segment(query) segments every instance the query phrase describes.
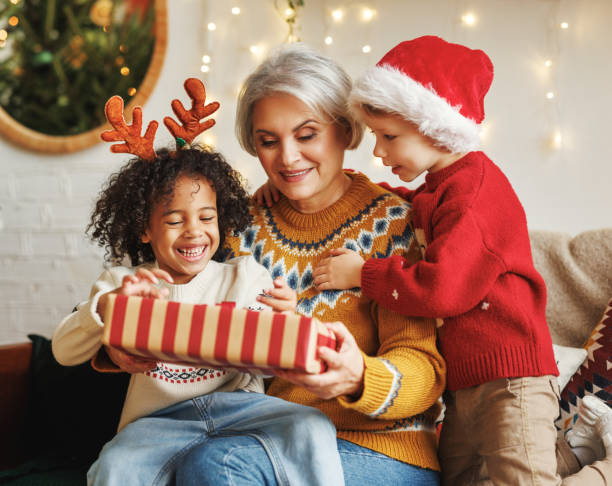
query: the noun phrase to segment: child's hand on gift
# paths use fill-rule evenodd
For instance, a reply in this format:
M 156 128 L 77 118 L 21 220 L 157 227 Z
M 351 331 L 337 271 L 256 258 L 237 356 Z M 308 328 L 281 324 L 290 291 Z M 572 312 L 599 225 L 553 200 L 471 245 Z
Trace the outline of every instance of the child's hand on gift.
M 173 283 L 173 279 L 167 271 L 158 268 L 148 269 L 141 268 L 133 275 L 128 275 L 123 278 L 122 285 L 116 293 L 124 295 L 145 297 L 152 298 L 166 298 L 169 292 L 167 288 L 160 288 L 156 286 L 161 278 L 169 283 Z
M 340 396 L 344 396 L 351 400 L 357 400 L 363 392 L 363 380 L 365 367 L 362 354 L 353 336 L 343 323 L 339 322 L 325 323 L 328 329 L 334 333 L 337 341 L 336 351 L 322 345 L 317 350 L 320 358 L 327 364 L 327 370 L 319 375 L 287 370 L 275 370 L 274 374 L 290 382 L 300 386 L 322 399 L 332 399 Z
M 160 288 L 156 286 L 159 282 L 159 279 L 163 279 L 169 283 L 173 283 L 173 279 L 167 271 L 158 268 L 148 269 L 141 268 L 133 275 L 127 275 L 123 278 L 121 287 L 100 296 L 97 307 L 97 312 L 103 320 L 108 297 L 108 294 L 114 293 L 123 295 L 165 299 L 168 295 L 169 291 L 165 288 Z
M 264 294 L 257 297 L 257 300 L 262 303 L 271 307 L 275 311 L 279 312 L 288 311 L 295 312 L 297 304 L 297 295 L 296 291 L 292 289 L 282 277 L 278 277 L 273 281 L 274 287 L 273 289 L 265 289 Z
M 124 351 L 109 346 L 105 346 L 106 352 L 111 360 L 123 371 L 133 374 L 146 372 L 156 368 L 157 364 L 155 360 L 130 354 Z
M 318 291 L 340 289 L 338 290 L 349 289 L 361 286 L 361 271 L 365 261 L 358 252 L 345 248 L 338 248 L 330 251 L 329 256 L 320 261 L 313 271 L 314 282 Z
M 258 188 L 253 197 L 259 206 L 265 206 L 270 207 L 274 205 L 279 199 L 280 193 L 276 187 L 268 180 L 268 181 Z

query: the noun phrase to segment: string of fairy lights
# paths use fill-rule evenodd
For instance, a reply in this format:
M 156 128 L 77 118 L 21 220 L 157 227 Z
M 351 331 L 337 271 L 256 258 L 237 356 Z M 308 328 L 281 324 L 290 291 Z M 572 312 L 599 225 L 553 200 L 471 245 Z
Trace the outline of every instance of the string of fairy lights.
M 567 19 L 559 19 L 559 1 L 553 15 L 555 22 L 550 24 L 548 52 L 541 53 L 542 60 L 539 71 L 543 89 L 542 96 L 550 102 L 549 118 L 550 132 L 548 146 L 555 151 L 561 149 L 564 144 L 563 132 L 560 126 L 559 100 L 560 95 L 556 82 L 557 67 L 560 55 L 559 37 L 571 27 Z M 321 10 L 323 29 L 323 39 L 305 39 L 310 43 L 315 44 L 319 42 L 326 46 L 332 46 L 336 41 L 334 34 L 343 28 L 361 29 L 360 36 L 353 36 L 362 39 L 372 38 L 371 32 L 375 32 L 382 25 L 376 25 L 380 16 L 377 8 L 348 0 L 344 0 L 345 4 L 332 6 L 326 0 Z M 215 18 L 206 18 L 205 23 L 206 36 L 201 57 L 201 72 L 206 77 L 214 68 L 213 53 L 215 44 L 214 39 L 218 24 L 225 21 L 220 16 L 235 17 L 249 15 L 249 9 L 258 8 L 254 2 L 242 3 L 238 0 L 232 2 L 223 2 L 226 7 L 213 9 Z M 304 12 L 309 6 L 307 0 L 273 0 L 275 13 L 287 24 L 287 32 L 284 39 L 278 39 L 278 43 L 285 42 L 296 42 L 301 40 L 301 22 Z M 478 12 L 474 10 L 467 10 L 460 13 L 459 23 L 462 28 L 469 29 L 476 27 L 480 21 Z M 0 52 L 7 45 L 10 27 L 20 22 L 15 16 L 0 21 Z M 253 42 L 247 47 L 255 65 L 265 56 L 269 47 L 262 42 Z M 370 42 L 361 43 L 355 43 L 353 49 L 366 55 L 373 51 Z M 484 122 L 482 129 L 482 136 L 485 143 L 490 132 L 488 122 Z M 215 144 L 214 134 L 206 133 L 203 142 L 211 145 Z M 16 4 L 21 0 L 9 0 L 12 4 Z M 239 91 L 240 87 L 236 87 L 235 94 Z M 122 69 L 129 69 L 123 65 Z
M 372 52 L 371 43 L 363 41 L 375 37 L 376 28 L 384 28 L 376 23 L 381 17 L 379 10 L 373 6 L 345 0 L 343 5 L 331 6 L 331 2 L 324 1 L 323 9 L 313 6 L 321 11 L 323 30 L 322 39 L 301 39 L 301 22 L 304 12 L 309 6 L 307 0 L 298 6 L 296 2 L 283 2 L 276 0 L 274 4 L 277 15 L 287 22 L 288 32 L 284 39 L 279 38 L 278 43 L 304 40 L 313 45 L 320 43 L 325 46 L 333 46 L 337 41 L 335 35 L 341 28 L 360 29 L 359 34 L 352 37 L 362 39 L 362 43 L 355 43 L 353 48 L 356 54 L 360 53 L 366 55 Z M 560 94 L 556 84 L 557 67 L 560 55 L 559 36 L 570 29 L 570 24 L 566 19 L 556 19 L 550 26 L 551 31 L 549 36 L 552 40 L 540 55 L 542 60 L 539 69 L 542 88 L 541 95 L 550 105 L 548 120 L 549 130 L 547 145 L 553 151 L 561 149 L 564 144 L 564 137 L 559 122 L 559 108 Z M 201 71 L 206 76 L 215 68 L 210 49 L 211 44 L 210 37 L 215 35 L 215 31 L 220 20 L 211 18 L 204 21 L 208 32 L 206 45 L 201 60 Z M 470 29 L 478 27 L 481 21 L 478 10 L 466 10 L 460 13 L 457 22 L 462 29 Z M 249 15 L 248 9 L 253 8 L 250 4 L 238 5 L 239 0 L 235 0 L 234 5 L 229 2 L 225 11 L 215 10 L 216 17 L 224 15 L 231 16 Z M 262 42 L 252 42 L 248 48 L 255 64 L 265 57 L 269 47 Z M 491 127 L 489 122 L 485 121 L 482 127 L 482 136 L 484 143 L 490 137 Z M 552 14 L 553 18 L 559 16 L 558 1 L 557 8 Z M 210 133 L 208 143 L 214 142 L 214 137 Z M 380 165 L 379 159 L 374 159 L 373 164 Z

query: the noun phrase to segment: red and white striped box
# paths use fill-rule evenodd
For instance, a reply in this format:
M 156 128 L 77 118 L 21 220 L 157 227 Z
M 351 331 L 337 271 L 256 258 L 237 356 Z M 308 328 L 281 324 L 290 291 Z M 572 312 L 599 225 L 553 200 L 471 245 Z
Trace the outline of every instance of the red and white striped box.
M 318 357 L 317 347 L 325 346 L 335 349 L 336 341 L 334 334 L 322 323 L 316 319 L 295 314 L 239 309 L 225 303 L 220 305 L 189 304 L 156 299 L 110 294 L 105 315 L 105 326 L 102 340 L 104 344 L 138 355 L 170 362 L 190 363 L 218 368 L 227 367 L 253 370 L 257 369 L 269 372 L 279 368 L 318 373 L 324 371 L 325 365 Z

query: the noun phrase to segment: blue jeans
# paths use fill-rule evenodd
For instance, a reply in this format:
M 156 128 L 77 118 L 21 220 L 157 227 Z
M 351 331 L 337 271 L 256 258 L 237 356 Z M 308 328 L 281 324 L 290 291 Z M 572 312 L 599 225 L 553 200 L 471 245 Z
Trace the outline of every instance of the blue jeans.
M 270 485 L 276 484 L 272 465 L 260 443 L 252 437 L 242 436 L 233 438 L 219 438 L 208 446 L 204 444 L 192 450 L 192 453 L 185 457 L 185 462 L 177 474 L 177 486 L 195 486 L 213 484 L 239 486 Z M 347 486 L 439 486 L 439 475 L 435 471 L 424 469 L 401 462 L 379 453 L 338 438 L 337 443 L 344 471 L 344 478 Z
M 344 485 L 343 473 L 336 445 L 336 430 L 329 418 L 317 409 L 292 403 L 263 394 L 238 391 L 229 393 L 217 392 L 181 402 L 130 423 L 105 445 L 98 458 L 88 472 L 88 484 L 109 486 L 182 484 L 185 477 L 194 484 L 203 485 L 233 484 L 222 481 L 216 474 L 204 474 L 193 465 L 209 457 L 219 457 L 218 447 L 236 443 L 245 438 L 252 439 L 263 453 L 261 461 L 266 463 L 267 480 L 270 484 L 289 485 Z

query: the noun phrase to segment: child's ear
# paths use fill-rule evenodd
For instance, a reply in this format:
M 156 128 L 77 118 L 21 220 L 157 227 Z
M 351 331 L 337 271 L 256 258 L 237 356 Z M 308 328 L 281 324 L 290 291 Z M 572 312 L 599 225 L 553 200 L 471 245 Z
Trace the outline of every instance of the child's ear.
M 146 244 L 151 242 L 151 238 L 149 234 L 149 230 L 147 229 L 144 234 L 141 235 L 141 241 Z

